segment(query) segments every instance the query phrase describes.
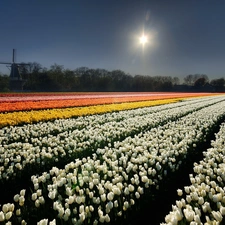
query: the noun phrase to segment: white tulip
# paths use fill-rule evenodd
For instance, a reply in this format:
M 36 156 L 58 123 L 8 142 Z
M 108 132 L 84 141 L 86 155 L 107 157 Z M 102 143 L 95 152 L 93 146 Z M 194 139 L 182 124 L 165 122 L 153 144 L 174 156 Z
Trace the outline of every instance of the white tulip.
M 1 210 L 0 213 L 0 222 L 4 221 L 5 220 L 5 216 L 3 212 Z
M 175 216 L 177 221 L 181 221 L 183 218 L 183 214 L 181 210 L 181 209 L 178 208 L 175 212 Z
M 201 220 L 199 215 L 194 215 L 194 220 L 197 224 L 201 224 Z
M 178 222 L 176 218 L 176 216 L 171 213 L 167 215 L 166 214 L 165 219 L 166 223 L 170 225 L 177 225 L 177 221 Z
M 138 200 L 140 197 L 140 196 L 139 192 L 135 192 L 135 196 Z
M 37 192 L 33 193 L 31 198 L 34 202 L 37 198 L 37 193 L 35 193 Z
M 4 204 L 2 207 L 2 211 L 5 213 L 7 213 L 9 210 L 8 204 Z
M 35 199 L 35 206 L 38 208 L 40 206 L 40 202 L 38 198 L 36 201 Z
M 48 219 L 43 219 L 36 224 L 38 225 L 48 225 Z
M 204 197 L 207 195 L 206 190 L 201 190 L 201 196 Z
M 98 225 L 98 221 L 95 219 L 93 223 L 93 225 Z
M 92 212 L 94 211 L 94 208 L 91 204 L 89 207 L 89 211 Z
M 183 205 L 182 201 L 180 201 L 176 200 L 176 206 L 181 209 Z
M 79 214 L 80 220 L 82 223 L 84 221 L 86 217 L 85 218 L 85 213 L 83 212 Z
M 102 201 L 105 202 L 106 200 L 106 194 L 105 193 L 100 196 Z
M 131 205 L 135 205 L 135 200 L 134 199 L 130 199 L 130 203 Z
M 129 195 L 130 194 L 129 189 L 128 187 L 125 187 L 124 192 L 125 195 Z
M 100 223 L 104 223 L 105 219 L 105 218 L 102 214 L 99 219 Z
M 113 189 L 112 190 L 115 195 L 121 195 L 121 191 L 119 187 L 113 187 Z M 121 187 L 121 189 L 122 189 L 122 188 Z
M 71 214 L 71 210 L 68 208 L 67 208 L 64 213 L 65 213 L 65 214 L 68 218 Z
M 184 209 L 184 211 L 183 209 L 184 215 L 187 221 L 189 222 L 193 221 L 194 217 L 195 214 L 193 210 L 188 209 Z
M 114 197 L 114 196 L 113 192 L 109 192 L 107 195 L 107 199 L 110 201 L 112 201 Z
M 193 185 L 195 182 L 195 178 L 191 177 L 190 180 Z
M 223 217 L 219 211 L 211 211 L 212 214 L 215 219 L 220 222 L 222 221 Z
M 45 204 L 45 200 L 43 196 L 40 196 L 38 199 L 40 203 L 41 204 Z
M 113 202 L 109 201 L 106 205 L 106 208 L 109 208 L 111 210 L 113 207 Z
M 93 189 L 94 185 L 93 182 L 89 182 L 89 188 L 92 189 Z
M 186 196 L 186 200 L 189 204 L 192 200 L 192 199 L 190 195 L 188 195 Z
M 183 191 L 180 189 L 178 189 L 177 192 L 178 196 L 182 196 L 183 195 Z
M 162 167 L 161 166 L 158 161 L 156 164 L 156 168 L 158 171 L 161 170 Z
M 56 225 L 56 220 L 55 219 L 51 221 L 50 220 L 49 225 Z
M 19 197 L 20 197 L 17 193 L 14 197 L 14 201 L 17 202 L 19 201 Z
M 17 209 L 16 211 L 16 215 L 19 216 L 21 215 L 21 209 Z
M 55 199 L 57 192 L 55 188 L 54 190 L 49 192 L 48 195 L 49 198 L 53 200 L 54 199 Z
M 74 196 L 69 196 L 68 200 L 68 204 L 72 204 L 73 203 L 75 199 L 74 200 Z
M 108 223 L 110 222 L 110 218 L 108 214 L 106 214 L 105 217 L 105 222 Z
M 220 192 L 219 194 L 213 195 L 213 199 L 211 199 L 215 202 L 218 202 L 222 200 L 222 195 Z
M 36 182 L 34 185 L 34 190 L 38 190 L 39 186 L 38 182 L 37 184 Z
M 123 210 L 126 211 L 129 207 L 129 202 L 127 201 L 125 201 L 123 205 Z
M 79 205 L 82 201 L 82 200 L 80 196 L 76 196 L 76 201 Z
M 25 195 L 26 190 L 24 189 L 23 188 L 20 192 L 21 197 L 22 196 L 26 196 Z
M 39 189 L 37 191 L 37 196 L 41 197 L 40 196 L 42 195 L 42 191 L 43 190 Z
M 19 205 L 22 206 L 24 205 L 25 200 L 24 196 L 20 196 L 19 199 Z
M 184 189 L 187 194 L 191 193 L 190 192 L 189 187 L 187 186 L 185 186 Z
M 198 200 L 198 204 L 202 205 L 203 203 L 204 205 L 204 198 L 203 197 L 199 197 Z
M 94 185 L 98 185 L 99 183 L 99 179 L 93 179 L 93 183 Z
M 113 206 L 114 204 L 114 206 L 116 209 L 119 205 L 117 200 L 115 200 Z
M 21 225 L 27 225 L 26 221 L 24 220 L 22 220 L 21 223 Z
M 93 192 L 89 192 L 89 198 L 93 198 L 94 195 Z
M 208 212 L 206 211 L 211 212 L 211 211 L 210 203 L 209 202 L 205 202 L 202 206 L 202 209 L 204 213 Z
M 211 181 L 210 183 L 211 183 L 212 188 L 216 188 L 217 185 L 215 181 Z
M 223 217 L 225 214 L 225 207 L 221 206 L 219 210 Z
M 78 212 L 76 207 L 73 208 L 73 212 L 76 216 L 77 212 Z
M 192 221 L 191 220 L 190 225 L 198 225 L 200 223 L 194 222 L 196 221 Z
M 197 192 L 195 191 L 191 193 L 190 192 L 191 198 L 195 201 L 197 201 L 199 197 L 198 196 Z
M 141 194 L 143 194 L 144 193 L 144 189 L 143 188 L 139 186 L 138 188 L 138 192 Z

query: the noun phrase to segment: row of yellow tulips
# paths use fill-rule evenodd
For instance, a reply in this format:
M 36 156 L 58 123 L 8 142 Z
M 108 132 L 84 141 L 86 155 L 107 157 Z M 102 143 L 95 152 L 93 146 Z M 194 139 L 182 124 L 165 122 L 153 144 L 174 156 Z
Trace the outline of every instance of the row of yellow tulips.
M 136 102 L 129 102 L 112 104 L 98 105 L 82 107 L 77 107 L 57 109 L 40 110 L 34 111 L 25 111 L 5 113 L 0 113 L 0 128 L 7 126 L 13 125 L 17 125 L 31 123 L 56 119 L 64 119 L 73 117 L 90 115 L 110 112 L 117 111 L 133 109 L 137 108 L 146 107 L 164 104 L 174 103 L 182 100 L 185 98 L 173 98 L 171 99 L 155 100 Z

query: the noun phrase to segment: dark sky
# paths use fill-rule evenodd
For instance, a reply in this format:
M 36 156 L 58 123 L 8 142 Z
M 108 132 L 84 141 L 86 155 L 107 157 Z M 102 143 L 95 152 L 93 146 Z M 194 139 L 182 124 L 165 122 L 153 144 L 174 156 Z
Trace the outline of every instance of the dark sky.
M 225 0 L 97 0 L 0 0 L 0 24 L 1 28 L 0 45 L 0 61 L 12 62 L 12 49 L 15 48 L 17 52 L 16 57 L 16 62 L 38 62 L 44 67 L 48 68 L 55 63 L 63 65 L 65 69 L 75 69 L 82 66 L 93 68 L 100 68 L 110 70 L 119 69 L 132 75 L 137 74 L 155 76 L 174 76 L 183 77 L 189 74 L 199 73 L 208 75 L 209 79 L 225 77 Z M 138 40 L 143 32 L 148 38 L 148 42 L 143 47 Z M 5 65 L 0 65 L 0 72 L 8 71 Z

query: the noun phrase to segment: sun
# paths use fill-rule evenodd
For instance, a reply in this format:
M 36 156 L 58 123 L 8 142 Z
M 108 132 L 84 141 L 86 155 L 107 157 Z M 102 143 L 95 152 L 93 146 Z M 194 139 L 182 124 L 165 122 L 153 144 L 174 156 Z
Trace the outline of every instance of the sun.
M 142 35 L 139 39 L 140 43 L 143 45 L 145 45 L 148 41 L 148 39 L 146 35 Z

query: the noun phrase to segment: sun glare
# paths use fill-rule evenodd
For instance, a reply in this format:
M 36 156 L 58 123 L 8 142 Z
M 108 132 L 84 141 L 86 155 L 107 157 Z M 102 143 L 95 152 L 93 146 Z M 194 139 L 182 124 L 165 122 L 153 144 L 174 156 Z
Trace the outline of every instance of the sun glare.
M 140 43 L 143 45 L 147 43 L 148 41 L 147 36 L 143 35 L 139 38 Z

